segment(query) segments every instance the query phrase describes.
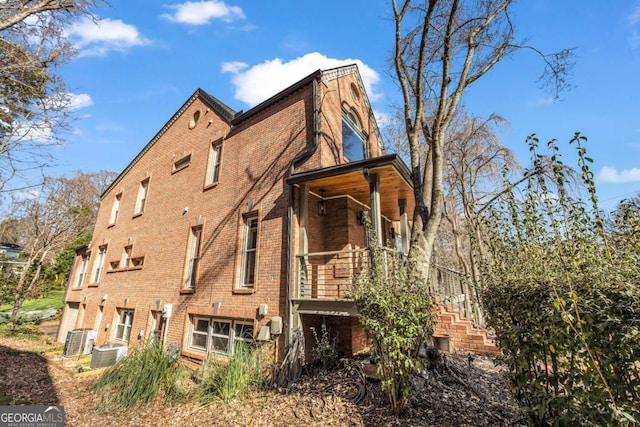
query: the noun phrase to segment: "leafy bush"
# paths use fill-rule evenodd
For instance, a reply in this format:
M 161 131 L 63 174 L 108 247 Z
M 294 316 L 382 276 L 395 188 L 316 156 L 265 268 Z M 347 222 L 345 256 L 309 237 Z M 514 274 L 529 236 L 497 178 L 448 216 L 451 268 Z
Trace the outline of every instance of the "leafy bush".
M 555 140 L 548 144 L 552 154 L 548 159 L 537 153 L 537 138 L 529 138 L 536 170 L 519 196 L 512 192 L 485 218 L 488 229 L 493 231 L 488 242 L 492 257 L 487 265 L 483 295 L 488 324 L 494 328 L 503 354 L 502 362 L 509 368 L 509 379 L 514 397 L 533 425 L 622 425 L 640 421 L 640 353 L 637 348 L 640 337 L 640 275 L 638 271 L 639 252 L 637 234 L 640 229 L 640 216 L 631 219 L 627 210 L 622 216 L 626 227 L 617 227 L 621 234 L 606 233 L 598 208 L 593 176 L 583 143 L 585 138 L 577 134 L 571 142 L 577 146 L 579 174 L 586 189 L 586 199 L 591 201 L 590 209 L 580 196 L 571 196 L 569 189 L 569 172 L 562 164 Z
M 398 414 L 407 404 L 412 385 L 413 375 L 419 363 L 417 353 L 421 345 L 431 337 L 433 330 L 431 312 L 431 301 L 428 294 L 428 286 L 411 279 L 408 270 L 403 261 L 397 254 L 385 252 L 380 246 L 374 244 L 371 248 L 371 267 L 362 272 L 357 278 L 352 289 L 352 294 L 360 319 L 372 341 L 373 351 L 379 359 L 378 372 L 382 379 L 382 385 L 387 394 L 393 413 Z M 376 238 L 370 237 L 369 242 L 377 242 Z
M 136 349 L 130 354 L 108 369 L 94 386 L 94 390 L 101 393 L 101 400 L 98 405 L 99 409 L 126 409 L 141 403 L 149 403 L 161 395 L 168 400 L 176 400 L 185 394 L 182 386 L 186 371 L 177 350 L 171 346 L 165 349 L 159 340 L 153 339 L 140 349 Z
M 261 367 L 258 349 L 253 349 L 242 341 L 237 341 L 233 355 L 227 360 L 216 357 L 209 358 L 204 367 L 203 378 L 199 385 L 198 392 L 200 401 L 205 404 L 216 399 L 227 401 L 238 397 L 253 387 L 261 385 L 264 380 Z
M 325 322 L 323 322 L 321 326 L 321 335 L 319 339 L 315 329 L 316 328 L 311 328 L 314 335 L 315 345 L 312 349 L 313 356 L 320 364 L 323 369 L 329 369 L 335 367 L 339 358 L 339 357 L 336 345 L 337 337 L 331 339 L 329 330 L 328 330 Z

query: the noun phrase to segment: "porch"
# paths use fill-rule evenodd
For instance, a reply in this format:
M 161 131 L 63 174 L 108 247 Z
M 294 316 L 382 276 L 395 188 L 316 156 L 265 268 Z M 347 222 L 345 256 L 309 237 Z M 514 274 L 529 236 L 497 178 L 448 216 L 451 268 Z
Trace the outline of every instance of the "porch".
M 288 178 L 286 182 L 294 187 L 295 199 L 293 248 L 296 265 L 291 277 L 290 292 L 293 313 L 292 324 L 294 328 L 298 325 L 300 315 L 355 316 L 355 310 L 348 294 L 353 280 L 369 263 L 367 230 L 364 218 L 369 218 L 378 242 L 393 248 L 399 253 L 407 253 L 410 233 L 410 216 L 414 209 L 413 193 L 409 169 L 395 153 L 320 169 L 298 172 Z
M 353 316 L 357 315 L 350 293 L 354 281 L 361 272 L 370 265 L 370 256 L 368 248 L 352 250 L 334 251 L 300 254 L 296 256 L 296 282 L 295 291 L 292 301 L 297 312 L 301 314 L 316 314 L 340 316 Z M 466 279 L 463 274 L 442 266 L 435 265 L 431 268 L 428 293 L 434 298 L 434 302 L 442 305 L 468 319 L 478 319 L 478 308 L 472 297 L 472 293 Z M 402 256 L 393 249 L 386 249 L 385 256 Z

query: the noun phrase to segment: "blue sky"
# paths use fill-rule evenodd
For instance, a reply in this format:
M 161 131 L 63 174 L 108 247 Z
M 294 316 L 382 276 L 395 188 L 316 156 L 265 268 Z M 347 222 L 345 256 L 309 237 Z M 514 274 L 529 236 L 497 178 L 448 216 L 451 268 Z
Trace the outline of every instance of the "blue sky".
M 309 2 L 237 0 L 191 2 L 111 0 L 110 5 L 96 11 L 96 22 L 83 21 L 68 30 L 81 54 L 59 70 L 77 100 L 76 120 L 64 146 L 55 149 L 58 164 L 53 173 L 106 170 L 121 171 L 199 86 L 236 110 L 245 110 L 317 69 L 358 62 L 375 111 L 381 115 L 389 114 L 399 95 L 388 64 L 393 42 L 393 28 L 388 0 L 362 0 Z M 602 208 L 611 209 L 621 199 L 640 192 L 640 1 L 522 0 L 516 3 L 512 14 L 521 39 L 547 53 L 576 46 L 577 61 L 571 81 L 575 87 L 556 101 L 536 83 L 544 64 L 531 52 L 521 51 L 506 59 L 472 87 L 463 101 L 468 111 L 483 117 L 495 112 L 507 119 L 511 125 L 498 131 L 503 141 L 526 165 L 528 152 L 524 142 L 527 135 L 536 133 L 543 142 L 554 137 L 564 144 L 577 130 L 589 138 L 588 149 L 594 160 Z

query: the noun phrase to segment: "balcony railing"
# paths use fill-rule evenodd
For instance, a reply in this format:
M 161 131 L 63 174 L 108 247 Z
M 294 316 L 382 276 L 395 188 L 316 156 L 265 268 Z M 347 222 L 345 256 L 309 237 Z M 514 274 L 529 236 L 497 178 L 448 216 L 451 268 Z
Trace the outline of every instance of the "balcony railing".
M 358 250 L 334 251 L 303 254 L 297 256 L 297 269 L 298 297 L 308 299 L 349 299 L 349 293 L 353 280 L 369 263 L 369 255 L 367 249 L 356 249 Z
M 297 256 L 297 298 L 305 300 L 349 300 L 353 281 L 361 271 L 369 265 L 370 259 L 368 249 L 350 250 L 301 254 Z M 429 292 L 439 303 L 444 304 L 459 312 L 468 318 L 481 319 L 480 308 L 464 275 L 456 271 L 440 266 L 434 266 L 431 272 L 431 278 L 429 286 Z M 385 256 L 397 255 L 395 251 L 387 250 Z

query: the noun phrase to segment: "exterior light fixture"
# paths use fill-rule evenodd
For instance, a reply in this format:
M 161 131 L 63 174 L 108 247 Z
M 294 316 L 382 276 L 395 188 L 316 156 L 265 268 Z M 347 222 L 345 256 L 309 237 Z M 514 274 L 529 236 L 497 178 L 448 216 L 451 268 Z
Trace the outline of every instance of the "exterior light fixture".
M 324 199 L 324 190 L 320 190 L 321 194 L 321 199 L 318 203 L 318 215 L 323 216 L 324 216 L 327 214 L 326 207 L 326 203 Z

